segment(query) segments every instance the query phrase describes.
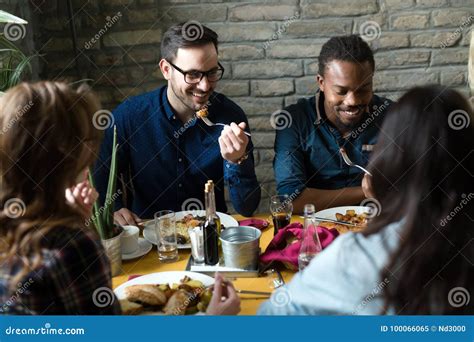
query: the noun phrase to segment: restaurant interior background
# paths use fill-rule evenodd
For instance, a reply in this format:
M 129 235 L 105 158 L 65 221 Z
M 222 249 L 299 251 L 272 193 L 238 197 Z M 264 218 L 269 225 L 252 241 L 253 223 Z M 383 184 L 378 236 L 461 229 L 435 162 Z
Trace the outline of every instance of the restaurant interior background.
M 160 43 L 163 32 L 173 23 L 188 22 L 190 26 L 206 25 L 218 32 L 220 41 L 219 54 L 226 71 L 217 89 L 239 104 L 247 114 L 252 132 L 257 177 L 262 186 L 262 199 L 258 212 L 268 212 L 268 198 L 276 192 L 272 165 L 275 130 L 288 123 L 289 117 L 271 116 L 285 106 L 296 102 L 298 98 L 313 95 L 316 89 L 317 58 L 322 45 L 330 36 L 354 33 L 361 34 L 375 52 L 376 66 L 374 90 L 378 94 L 396 100 L 403 91 L 414 85 L 432 83 L 453 87 L 470 97 L 467 74 L 471 25 L 474 20 L 474 0 L 268 0 L 254 1 L 184 0 L 111 0 L 99 1 L 59 0 L 0 0 L 0 8 L 28 21 L 11 39 L 28 55 L 37 55 L 32 60 L 32 79 L 64 79 L 72 81 L 90 79 L 89 83 L 100 96 L 104 109 L 112 111 L 123 99 L 157 88 L 165 83 L 157 64 L 160 57 Z

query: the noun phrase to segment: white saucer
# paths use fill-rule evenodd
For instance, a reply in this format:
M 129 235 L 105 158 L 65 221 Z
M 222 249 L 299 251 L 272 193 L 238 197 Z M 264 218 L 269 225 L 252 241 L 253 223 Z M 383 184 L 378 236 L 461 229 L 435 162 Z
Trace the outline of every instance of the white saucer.
M 151 250 L 153 245 L 148 241 L 145 239 L 140 237 L 138 240 L 138 244 L 139 246 L 137 250 L 135 252 L 127 254 L 122 253 L 122 260 L 129 260 L 140 257 L 146 254 Z

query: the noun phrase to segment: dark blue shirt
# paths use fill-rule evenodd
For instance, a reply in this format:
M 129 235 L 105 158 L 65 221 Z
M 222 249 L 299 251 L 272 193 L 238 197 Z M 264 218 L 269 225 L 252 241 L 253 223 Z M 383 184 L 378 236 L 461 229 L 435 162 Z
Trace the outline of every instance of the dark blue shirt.
M 303 99 L 285 109 L 291 116 L 291 126 L 276 131 L 274 167 L 278 194 L 299 194 L 306 188 L 329 189 L 338 189 L 346 187 L 360 186 L 363 175 L 362 171 L 355 167 L 350 167 L 345 164 L 339 152 L 339 147 L 344 147 L 350 159 L 355 163 L 363 166 L 367 165 L 371 152 L 376 141 L 382 121 L 391 101 L 374 95 L 369 107 L 371 113 L 366 113 L 357 127 L 353 130 L 349 136 L 344 137 L 327 118 L 324 112 L 324 93 L 318 91 L 315 96 Z
M 218 140 L 223 126 L 207 126 L 200 120 L 194 119 L 184 124 L 175 115 L 167 99 L 167 85 L 154 91 L 128 99 L 116 108 L 113 115 L 117 131 L 119 148 L 117 156 L 118 174 L 124 181 L 118 183 L 118 188 L 126 193 L 125 200 L 122 195 L 115 202 L 116 211 L 124 206 L 143 218 L 152 218 L 155 212 L 166 209 L 177 211 L 204 208 L 204 185 L 209 180 L 214 180 L 217 211 L 227 212 L 224 194 L 224 185 L 228 186 L 230 198 L 236 211 L 244 216 L 250 216 L 258 206 L 260 198 L 260 187 L 255 176 L 252 141 L 248 144 L 249 158 L 240 165 L 229 163 L 221 157 Z M 222 94 L 215 93 L 210 97 L 209 116 L 210 120 L 227 124 L 245 122 L 249 131 L 247 119 L 242 109 Z M 103 204 L 107 186 L 113 135 L 113 127 L 109 127 L 105 133 L 94 175 L 98 192 Z

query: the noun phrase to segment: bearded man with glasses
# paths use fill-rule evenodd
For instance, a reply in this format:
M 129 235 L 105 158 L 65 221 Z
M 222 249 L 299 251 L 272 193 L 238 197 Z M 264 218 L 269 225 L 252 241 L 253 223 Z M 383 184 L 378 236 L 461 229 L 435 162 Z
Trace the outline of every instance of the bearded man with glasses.
M 215 182 L 216 207 L 219 212 L 227 212 L 223 187 L 228 186 L 229 197 L 235 210 L 242 215 L 251 216 L 259 204 L 261 191 L 255 173 L 251 138 L 245 134 L 250 132 L 245 114 L 241 108 L 225 96 L 213 91 L 224 74 L 224 68 L 218 61 L 218 35 L 206 26 L 196 25 L 197 35 L 188 34 L 192 30 L 185 24 L 178 24 L 169 28 L 163 36 L 159 66 L 167 85 L 148 93 L 130 98 L 116 108 L 113 114 L 117 128 L 119 149 L 117 157 L 118 173 L 123 175 L 122 190 L 127 193 L 126 199 L 121 198 L 116 201 L 115 222 L 122 225 L 139 223 L 142 218 L 151 218 L 156 211 L 167 209 L 176 211 L 203 208 L 204 198 L 204 186 L 208 179 Z M 96 185 L 103 203 L 107 186 L 113 134 L 112 126 L 106 132 L 95 171 Z M 196 117 L 196 112 L 207 107 L 209 120 L 226 126 L 208 126 Z

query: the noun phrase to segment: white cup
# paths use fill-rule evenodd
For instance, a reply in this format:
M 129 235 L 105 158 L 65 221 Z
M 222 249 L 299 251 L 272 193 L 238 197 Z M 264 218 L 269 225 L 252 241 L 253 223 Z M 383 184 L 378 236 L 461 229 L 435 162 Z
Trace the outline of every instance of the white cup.
M 127 225 L 129 226 L 123 226 L 124 232 L 122 235 L 121 240 L 121 250 L 122 254 L 130 254 L 135 252 L 138 248 L 138 244 L 139 228 L 135 226 L 131 225 Z

